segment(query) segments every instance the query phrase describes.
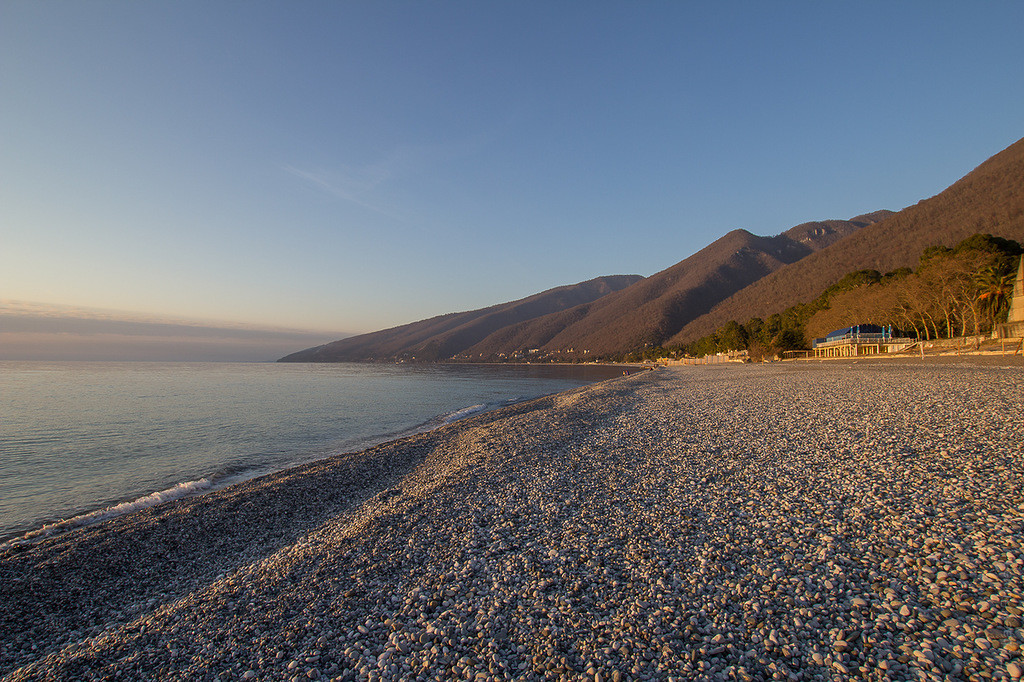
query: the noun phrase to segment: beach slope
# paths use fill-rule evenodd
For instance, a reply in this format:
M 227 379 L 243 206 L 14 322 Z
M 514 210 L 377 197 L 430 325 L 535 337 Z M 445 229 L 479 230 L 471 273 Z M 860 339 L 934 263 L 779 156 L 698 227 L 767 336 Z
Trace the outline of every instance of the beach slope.
M 900 363 L 684 367 L 637 374 L 469 418 L 438 430 L 179 501 L 0 553 L 0 676 L 4 679 L 603 679 L 1012 679 L 1020 675 L 1024 584 L 1024 440 L 1022 367 Z

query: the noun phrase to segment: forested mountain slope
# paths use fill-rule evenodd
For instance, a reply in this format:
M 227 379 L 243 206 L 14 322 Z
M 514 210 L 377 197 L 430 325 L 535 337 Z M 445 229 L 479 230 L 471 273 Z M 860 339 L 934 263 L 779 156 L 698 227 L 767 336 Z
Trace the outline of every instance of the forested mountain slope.
M 986 233 L 1019 241 L 1024 240 L 1024 142 L 1023 138 L 992 157 L 938 195 L 922 201 L 846 237 L 808 257 L 779 269 L 717 304 L 713 309 L 690 322 L 668 339 L 666 345 L 677 345 L 691 341 L 710 333 L 730 320 L 746 320 L 756 316 L 765 317 L 812 298 L 849 272 L 871 268 L 884 273 L 900 267 L 913 267 L 924 248 L 935 245 L 952 246 L 975 233 Z

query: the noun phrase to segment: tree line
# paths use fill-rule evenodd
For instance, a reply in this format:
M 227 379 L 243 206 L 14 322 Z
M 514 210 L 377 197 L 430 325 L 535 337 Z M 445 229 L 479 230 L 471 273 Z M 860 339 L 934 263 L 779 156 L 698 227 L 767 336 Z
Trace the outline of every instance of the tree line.
M 730 321 L 711 334 L 678 348 L 647 347 L 628 354 L 622 360 L 639 360 L 686 356 L 697 357 L 731 351 L 747 351 L 752 359 L 775 356 L 785 351 L 810 348 L 813 339 L 826 336 L 829 332 L 858 324 L 890 325 L 902 335 L 930 340 L 991 333 L 998 323 L 1005 321 L 1020 256 L 1024 250 L 1018 242 L 986 234 L 974 234 L 953 247 L 932 246 L 922 252 L 916 269 L 903 268 L 884 274 L 870 269 L 850 272 L 811 302 L 799 304 L 763 319 L 757 316 L 744 323 Z

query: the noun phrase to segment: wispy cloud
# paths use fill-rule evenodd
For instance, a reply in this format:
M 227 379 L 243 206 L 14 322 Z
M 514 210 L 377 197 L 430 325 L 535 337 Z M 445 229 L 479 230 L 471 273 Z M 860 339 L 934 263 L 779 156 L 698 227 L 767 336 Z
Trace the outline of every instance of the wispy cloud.
M 411 171 L 418 163 L 418 154 L 405 150 L 397 150 L 372 164 L 360 167 L 341 166 L 333 169 L 310 169 L 287 165 L 283 166 L 284 171 L 300 179 L 310 186 L 332 196 L 361 207 L 397 219 L 401 219 L 399 213 L 392 208 L 384 206 L 376 196 L 384 186 L 401 176 Z
M 320 169 L 314 170 L 308 170 L 300 169 L 290 165 L 285 165 L 282 170 L 301 179 L 311 186 L 332 196 L 377 212 L 390 213 L 366 199 L 367 194 L 384 181 L 384 177 L 373 179 L 355 174 Z
M 477 154 L 492 141 L 494 135 L 490 133 L 481 133 L 445 143 L 402 146 L 391 150 L 372 163 L 362 166 L 349 166 L 341 165 L 327 169 L 302 167 L 291 163 L 282 167 L 285 172 L 300 179 L 309 186 L 331 196 L 381 214 L 401 220 L 403 216 L 395 207 L 386 205 L 386 191 L 391 185 L 412 177 L 435 172 L 449 160 Z

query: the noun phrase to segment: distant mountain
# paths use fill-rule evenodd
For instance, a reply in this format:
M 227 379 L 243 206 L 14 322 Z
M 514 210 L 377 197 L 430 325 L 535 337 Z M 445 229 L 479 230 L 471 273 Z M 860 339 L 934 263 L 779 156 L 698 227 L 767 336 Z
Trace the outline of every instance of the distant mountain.
M 282 362 L 298 362 L 429 361 L 449 359 L 476 344 L 497 330 L 515 326 L 552 313 L 587 304 L 642 280 L 639 275 L 617 275 L 596 278 L 582 283 L 555 288 L 523 299 L 478 310 L 448 314 L 380 331 L 351 337 L 291 354 L 281 359 Z
M 602 356 L 663 342 L 692 320 L 708 311 L 718 302 L 785 265 L 798 261 L 888 215 L 886 210 L 850 219 L 805 223 L 774 237 L 760 237 L 743 230 L 734 230 L 697 253 L 669 268 L 616 293 L 587 304 L 549 315 L 511 328 L 501 329 L 468 350 L 467 355 L 475 357 L 499 357 L 529 348 L 570 356 Z
M 745 321 L 756 316 L 765 317 L 815 297 L 846 274 L 863 268 L 885 272 L 914 264 L 925 247 L 940 244 L 951 246 L 979 231 L 1024 242 L 1024 139 L 993 157 L 943 192 L 897 213 L 882 210 L 848 219 L 804 223 L 773 237 L 762 237 L 737 229 L 675 265 L 646 279 L 638 276 L 606 277 L 548 291 L 525 299 L 480 310 L 446 315 L 305 350 L 283 359 L 289 361 L 500 360 L 524 356 L 575 358 L 596 358 L 618 355 L 650 345 L 675 346 L 705 336 L 730 320 Z
M 850 271 L 874 269 L 884 273 L 900 267 L 915 267 L 922 250 L 933 245 L 953 246 L 973 234 L 985 233 L 1024 242 L 1024 142 L 1023 138 L 987 160 L 970 173 L 939 194 L 854 233 L 803 259 L 779 269 L 729 297 L 667 338 L 667 345 L 676 345 L 692 341 L 713 332 L 730 320 L 744 322 L 756 316 L 766 317 L 801 302 L 809 301 Z

